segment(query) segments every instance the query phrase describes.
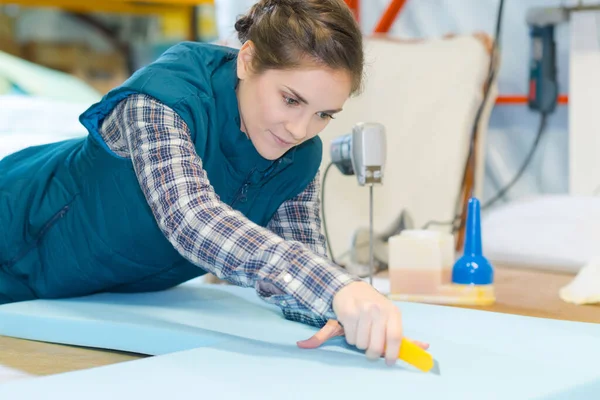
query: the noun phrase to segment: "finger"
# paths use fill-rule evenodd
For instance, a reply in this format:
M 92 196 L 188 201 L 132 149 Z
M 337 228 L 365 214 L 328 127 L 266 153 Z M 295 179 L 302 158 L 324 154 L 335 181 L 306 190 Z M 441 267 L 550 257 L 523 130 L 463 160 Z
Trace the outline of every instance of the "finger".
M 357 326 L 356 337 L 356 348 L 363 350 L 367 349 L 370 341 L 370 337 L 372 322 L 372 317 L 373 309 L 369 308 L 361 311 L 359 319 Z
M 335 320 L 329 320 L 318 332 L 308 339 L 296 342 L 300 348 L 311 349 L 319 347 L 328 340 L 336 336 L 340 336 L 344 334 L 344 331 L 341 325 Z
M 409 340 L 420 347 L 425 350 L 427 350 L 429 348 L 429 344 L 424 342 L 413 340 Z
M 400 315 L 399 310 L 397 313 L 393 313 L 389 318 L 387 322 L 386 332 L 385 357 L 387 365 L 392 365 L 396 363 L 398 358 L 402 336 L 402 327 Z
M 383 355 L 385 346 L 387 319 L 388 319 L 379 309 L 372 313 L 372 320 L 370 338 L 370 342 L 366 354 L 367 358 L 373 360 L 379 359 Z
M 357 333 L 359 322 L 360 315 L 352 318 L 352 320 L 344 321 L 344 329 L 346 341 L 349 345 L 355 345 L 357 338 Z

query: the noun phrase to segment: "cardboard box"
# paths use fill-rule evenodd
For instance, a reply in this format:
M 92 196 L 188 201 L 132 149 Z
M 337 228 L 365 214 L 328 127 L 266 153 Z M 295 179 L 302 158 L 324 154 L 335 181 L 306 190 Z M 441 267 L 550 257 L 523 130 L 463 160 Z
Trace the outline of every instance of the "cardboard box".
M 14 41 L 12 39 L 1 36 L 0 37 L 0 51 L 19 57 L 21 57 L 22 54 L 21 47 Z
M 108 53 L 88 53 L 87 64 L 84 69 L 84 75 L 82 78 L 102 94 L 106 93 L 115 87 L 121 85 L 129 76 L 127 69 L 127 64 L 124 56 L 118 52 L 112 52 Z
M 126 60 L 124 55 L 117 51 L 98 53 L 83 43 L 61 43 L 36 41 L 27 43 L 23 47 L 24 58 L 37 64 L 73 75 L 84 81 L 103 94 L 124 82 L 128 77 Z
M 23 45 L 23 57 L 28 60 L 37 64 L 53 69 L 78 76 L 84 76 L 84 64 L 86 64 L 86 58 L 88 51 L 86 44 L 74 43 L 61 43 L 33 41 Z
M 15 23 L 14 18 L 8 16 L 0 13 L 0 51 L 17 56 L 21 56 L 21 47 L 17 42 L 14 35 L 14 29 Z

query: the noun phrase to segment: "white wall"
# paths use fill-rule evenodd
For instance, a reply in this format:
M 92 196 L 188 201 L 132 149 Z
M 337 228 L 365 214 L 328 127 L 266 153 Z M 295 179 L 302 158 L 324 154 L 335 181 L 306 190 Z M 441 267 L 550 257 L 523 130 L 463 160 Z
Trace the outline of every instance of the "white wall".
M 600 115 L 597 110 L 600 99 L 600 11 L 575 12 L 571 17 L 571 34 L 570 81 L 571 87 L 569 133 L 570 138 L 569 145 L 569 193 L 576 196 L 600 194 L 600 159 L 597 154 L 600 147 Z

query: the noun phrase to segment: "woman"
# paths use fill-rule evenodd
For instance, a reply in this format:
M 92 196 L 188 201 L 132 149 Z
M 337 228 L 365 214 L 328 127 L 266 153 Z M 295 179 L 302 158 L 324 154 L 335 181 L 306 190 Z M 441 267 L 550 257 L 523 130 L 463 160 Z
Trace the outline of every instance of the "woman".
M 312 339 L 298 343 L 302 347 L 314 347 L 342 331 L 336 320 L 343 326 L 347 342 L 365 350 L 369 359 L 384 356 L 390 365 L 396 361 L 402 333 L 400 310 L 370 286 L 328 261 L 320 228 L 318 191 L 322 144 L 317 135 L 341 109 L 348 97 L 360 90 L 363 67 L 362 33 L 342 0 L 261 0 L 235 24 L 243 47 L 238 51 L 208 44 L 184 43 L 174 46 L 155 62 L 142 69 L 83 113 L 79 120 L 89 131 L 87 138 L 28 148 L 0 161 L 0 303 L 35 299 L 79 296 L 102 292 L 146 292 L 166 289 L 208 272 L 237 286 L 254 286 L 261 299 L 279 306 L 288 319 L 323 327 Z

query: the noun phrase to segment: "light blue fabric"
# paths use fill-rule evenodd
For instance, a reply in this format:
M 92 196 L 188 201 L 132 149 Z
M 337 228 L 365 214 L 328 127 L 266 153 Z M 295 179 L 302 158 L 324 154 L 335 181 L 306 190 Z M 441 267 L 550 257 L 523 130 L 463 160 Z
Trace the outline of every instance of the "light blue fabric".
M 8 93 L 10 95 L 27 95 L 27 91 L 26 93 L 22 88 L 15 84 L 12 84 Z
M 14 87 L 17 87 L 21 93 L 62 101 L 85 102 L 91 104 L 97 101 L 101 98 L 101 94 L 89 85 L 81 80 L 69 74 L 48 68 L 39 65 L 0 51 L 0 94 L 8 94 L 12 92 Z
M 201 285 L 196 280 L 173 289 L 161 292 L 137 294 L 133 296 L 126 294 L 101 294 L 74 299 L 42 300 L 9 304 L 0 306 L 0 334 L 36 340 L 119 350 L 155 355 L 174 352 L 215 343 L 215 332 L 257 339 L 286 343 L 290 337 L 302 338 L 315 332 L 312 327 L 284 319 L 279 309 L 262 301 L 246 290 L 236 287 L 226 287 Z M 169 332 L 173 340 L 154 340 Z M 270 332 L 265 332 L 265 325 L 271 327 Z
M 390 369 L 382 362 L 370 362 L 358 351 L 337 337 L 319 350 L 304 350 L 296 347 L 296 341 L 307 338 L 315 332 L 315 328 L 285 320 L 276 308 L 260 301 L 253 290 L 191 281 L 171 290 L 150 294 L 103 294 L 68 300 L 38 300 L 0 306 L 0 334 L 30 339 L 155 354 L 159 356 L 112 366 L 1 385 L 0 398 L 27 398 L 38 395 L 48 399 L 105 399 L 108 393 L 119 393 L 119 398 L 159 398 L 173 393 L 174 387 L 183 397 L 196 398 L 201 392 L 203 398 L 244 399 L 264 398 L 266 388 L 272 389 L 281 398 L 330 399 L 333 394 L 349 399 L 402 397 L 407 393 L 414 399 L 540 399 L 600 398 L 600 325 L 560 321 L 413 303 L 401 303 L 406 336 L 432 343 L 430 351 L 441 365 L 441 376 L 421 373 L 402 363 Z

